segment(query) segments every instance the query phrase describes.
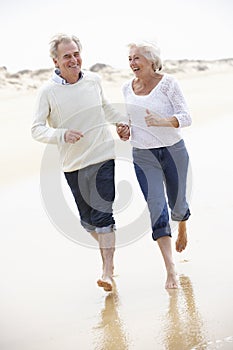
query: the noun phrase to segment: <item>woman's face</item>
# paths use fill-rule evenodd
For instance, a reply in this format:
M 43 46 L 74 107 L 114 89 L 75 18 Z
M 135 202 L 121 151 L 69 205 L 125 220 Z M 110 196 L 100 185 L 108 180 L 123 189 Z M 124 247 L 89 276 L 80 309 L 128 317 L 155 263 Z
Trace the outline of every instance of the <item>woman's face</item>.
M 142 49 L 135 46 L 134 46 L 130 48 L 129 55 L 129 65 L 136 77 L 141 77 L 155 71 L 152 69 L 152 62 L 147 59 L 142 53 Z

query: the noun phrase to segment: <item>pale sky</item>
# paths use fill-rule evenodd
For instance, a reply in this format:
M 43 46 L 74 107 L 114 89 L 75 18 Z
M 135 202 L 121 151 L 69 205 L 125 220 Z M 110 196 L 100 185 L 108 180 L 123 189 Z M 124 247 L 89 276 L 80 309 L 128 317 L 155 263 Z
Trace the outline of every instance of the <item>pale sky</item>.
M 64 32 L 70 34 L 74 34 L 80 38 L 83 46 L 83 67 L 88 68 L 97 62 L 109 64 L 116 68 L 128 68 L 128 54 L 126 46 L 129 42 L 141 40 L 157 41 L 161 49 L 163 59 L 213 59 L 233 57 L 232 39 L 233 35 L 233 0 L 117 0 L 113 1 L 109 0 L 81 0 L 42 0 L 38 1 L 28 0 L 6 0 L 0 6 L 0 35 L 1 43 L 0 66 L 6 66 L 11 73 L 24 69 L 52 68 L 53 64 L 49 56 L 49 39 L 58 32 Z

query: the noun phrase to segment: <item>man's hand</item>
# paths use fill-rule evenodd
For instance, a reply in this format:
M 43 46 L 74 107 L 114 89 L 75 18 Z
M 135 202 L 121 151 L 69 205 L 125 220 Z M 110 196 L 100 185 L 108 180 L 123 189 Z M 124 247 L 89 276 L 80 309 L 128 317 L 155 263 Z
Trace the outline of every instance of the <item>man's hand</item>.
M 120 123 L 116 125 L 116 129 L 119 137 L 120 137 L 121 140 L 125 141 L 129 139 L 130 135 L 130 129 L 128 125 L 121 123 Z
M 73 144 L 80 140 L 83 136 L 83 135 L 80 131 L 72 130 L 68 130 L 65 132 L 64 139 L 66 143 L 69 143 Z

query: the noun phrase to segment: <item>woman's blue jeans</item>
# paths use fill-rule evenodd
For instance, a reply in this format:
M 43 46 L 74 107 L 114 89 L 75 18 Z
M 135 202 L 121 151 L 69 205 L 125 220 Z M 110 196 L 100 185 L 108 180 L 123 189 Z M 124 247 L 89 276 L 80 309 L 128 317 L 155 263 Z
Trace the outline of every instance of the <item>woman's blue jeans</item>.
M 189 158 L 183 139 L 174 145 L 166 147 L 147 149 L 143 149 L 133 148 L 133 158 L 136 175 L 145 199 L 147 203 L 150 214 L 152 229 L 152 236 L 154 240 L 164 236 L 171 236 L 171 230 L 169 222 L 169 218 L 168 205 L 171 211 L 171 219 L 175 221 L 184 221 L 188 219 L 190 215 L 190 211 L 186 199 L 186 187 Z

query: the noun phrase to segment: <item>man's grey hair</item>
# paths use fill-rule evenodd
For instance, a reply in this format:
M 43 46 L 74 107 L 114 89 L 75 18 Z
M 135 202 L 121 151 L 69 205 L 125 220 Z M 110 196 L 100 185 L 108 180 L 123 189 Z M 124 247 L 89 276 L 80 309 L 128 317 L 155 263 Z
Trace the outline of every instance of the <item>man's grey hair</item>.
M 159 47 L 155 44 L 150 43 L 146 42 L 138 42 L 140 43 L 133 42 L 135 43 L 131 43 L 128 45 L 129 49 L 135 47 L 139 48 L 142 55 L 147 59 L 152 62 L 153 65 L 152 66 L 154 70 L 155 71 L 159 70 L 159 72 L 162 68 L 162 60 L 160 55 L 160 51 Z
M 58 45 L 61 43 L 68 43 L 72 42 L 72 41 L 76 43 L 79 51 L 80 53 L 82 49 L 82 46 L 80 40 L 74 35 L 69 35 L 61 33 L 54 35 L 51 39 L 49 45 L 50 43 L 50 56 L 52 59 L 57 58 L 57 53 Z

